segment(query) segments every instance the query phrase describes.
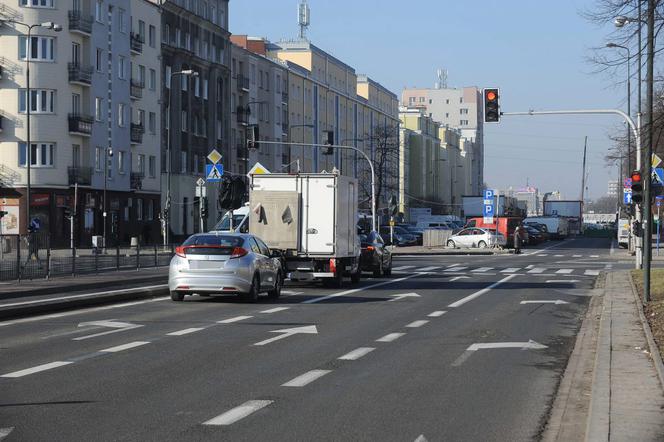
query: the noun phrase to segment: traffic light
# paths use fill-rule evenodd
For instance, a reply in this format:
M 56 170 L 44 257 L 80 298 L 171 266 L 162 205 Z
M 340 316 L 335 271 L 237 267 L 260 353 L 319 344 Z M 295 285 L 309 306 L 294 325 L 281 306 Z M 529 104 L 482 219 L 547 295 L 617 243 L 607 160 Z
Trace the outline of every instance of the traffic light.
M 64 212 L 64 217 L 67 218 L 71 218 L 72 216 L 72 212 L 70 208 L 69 207 L 65 207 Z
M 253 125 L 247 128 L 247 148 L 250 149 L 256 149 L 260 146 L 258 146 L 259 138 L 259 129 L 258 125 Z
M 334 144 L 334 132 L 332 131 L 324 131 L 326 138 L 325 143 L 323 143 L 330 147 L 325 148 L 323 152 L 324 155 L 332 155 L 334 152 L 334 148 L 332 147 Z
M 500 120 L 499 93 L 499 88 L 486 88 L 483 90 L 484 102 L 484 123 L 498 123 Z
M 200 201 L 200 217 L 202 218 L 206 218 L 208 217 L 207 198 L 208 197 L 202 197 Z
M 632 185 L 631 183 L 632 197 L 632 202 L 638 204 L 643 201 L 643 184 L 642 175 L 640 171 L 634 171 L 631 175 Z

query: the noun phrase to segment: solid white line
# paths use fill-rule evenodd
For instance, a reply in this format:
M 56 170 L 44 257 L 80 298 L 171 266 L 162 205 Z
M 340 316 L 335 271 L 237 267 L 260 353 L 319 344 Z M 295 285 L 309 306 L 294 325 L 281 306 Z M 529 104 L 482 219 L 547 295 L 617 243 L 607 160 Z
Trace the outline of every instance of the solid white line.
M 131 292 L 142 291 L 149 289 L 164 288 L 169 286 L 166 284 L 160 285 L 148 286 L 132 289 L 121 289 L 108 291 L 88 293 L 84 294 L 67 296 L 54 298 L 48 298 L 40 300 L 20 302 L 18 303 L 4 304 L 0 305 L 1 308 L 35 304 L 42 303 L 48 303 L 54 301 L 66 300 L 73 299 L 117 293 L 122 292 L 133 293 Z
M 67 365 L 71 364 L 74 362 L 64 361 L 56 361 L 26 369 L 2 375 L 0 377 L 7 378 L 16 378 L 56 368 Z
M 563 254 L 559 255 L 555 255 L 555 257 L 563 257 L 566 255 L 561 255 Z
M 365 290 L 386 285 L 392 284 L 410 279 L 422 275 L 418 273 L 399 278 L 388 280 L 390 281 L 385 281 L 364 287 L 345 291 L 321 297 L 317 298 L 309 299 L 302 302 L 304 304 L 309 304 L 316 303 L 355 293 Z
M 547 268 L 533 268 L 526 273 L 536 274 L 539 273 L 543 273 L 546 269 Z
M 590 255 L 590 258 L 599 258 L 599 255 Z
M 311 370 L 281 385 L 284 387 L 303 387 L 323 376 L 331 372 L 333 370 Z
M 483 267 L 472 270 L 471 272 L 479 273 L 486 272 L 493 269 L 493 267 Z
M 185 335 L 203 330 L 205 329 L 203 328 L 189 328 L 185 329 L 169 333 L 167 333 L 167 336 L 180 336 Z
M 445 272 L 458 272 L 466 269 L 469 267 L 450 267 L 445 270 Z
M 239 406 L 203 423 L 203 425 L 213 425 L 217 426 L 230 425 L 269 405 L 274 402 L 271 400 L 250 400 Z
M 546 280 L 545 283 L 574 283 L 579 282 L 579 280 L 571 279 L 567 279 L 569 280 Z
M 100 352 L 109 353 L 113 353 L 118 352 L 137 347 L 145 345 L 151 343 L 148 341 L 136 341 L 134 342 L 133 342 L 117 346 L 102 350 L 100 350 Z
M 248 319 L 252 318 L 254 316 L 240 316 L 231 318 L 225 320 L 217 321 L 217 323 L 224 324 L 232 323 L 237 322 Z
M 555 272 L 557 274 L 571 274 L 573 271 L 573 269 L 561 269 Z
M 517 276 L 516 274 L 512 274 L 491 285 L 486 288 L 479 291 L 457 301 L 449 305 L 448 307 L 453 308 L 459 307 L 470 301 L 471 301 L 487 293 L 493 289 Z
M 288 307 L 277 307 L 275 308 L 266 310 L 259 312 L 265 314 L 274 313 L 282 311 L 287 310 L 290 308 Z
M 446 313 L 446 311 L 435 311 L 427 315 L 429 317 L 439 317 Z
M 405 335 L 405 333 L 390 333 L 376 340 L 376 342 L 392 342 L 397 339 Z
M 572 255 L 573 258 L 578 258 L 582 257 L 582 255 Z
M 360 347 L 338 358 L 338 359 L 343 360 L 356 360 L 364 356 L 374 350 L 375 350 L 375 348 L 367 347 Z
M 438 266 L 431 266 L 429 267 L 425 267 L 416 269 L 416 271 L 425 272 L 435 270 L 441 268 Z
M 520 268 L 509 268 L 502 270 L 501 274 L 502 273 L 514 273 L 520 270 Z
M 599 270 L 585 270 L 584 274 L 590 276 L 598 276 L 600 272 Z
M 406 325 L 407 328 L 417 328 L 422 326 L 428 323 L 430 321 L 426 320 L 416 320 Z

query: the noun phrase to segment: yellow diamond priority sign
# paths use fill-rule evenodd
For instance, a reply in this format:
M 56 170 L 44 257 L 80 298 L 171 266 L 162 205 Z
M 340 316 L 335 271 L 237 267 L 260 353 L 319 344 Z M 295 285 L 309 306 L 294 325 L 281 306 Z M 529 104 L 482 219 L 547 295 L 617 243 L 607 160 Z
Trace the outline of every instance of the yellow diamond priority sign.
M 249 171 L 246 176 L 257 175 L 266 174 L 270 174 L 270 171 L 261 164 L 258 161 Z
M 222 158 L 222 155 L 215 149 L 214 148 L 207 157 L 213 164 L 217 164 Z

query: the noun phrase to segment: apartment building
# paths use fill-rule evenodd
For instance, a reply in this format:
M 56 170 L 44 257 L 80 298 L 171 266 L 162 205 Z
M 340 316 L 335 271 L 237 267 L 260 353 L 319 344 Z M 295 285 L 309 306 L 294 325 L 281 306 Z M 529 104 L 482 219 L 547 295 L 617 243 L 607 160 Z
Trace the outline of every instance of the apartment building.
M 230 142 L 230 126 L 231 104 L 230 100 L 231 78 L 230 63 L 231 51 L 228 28 L 228 0 L 161 0 L 162 45 L 162 124 L 165 129 L 161 138 L 162 150 L 162 203 L 167 210 L 170 223 L 170 237 L 174 240 L 182 239 L 200 230 L 200 202 L 196 194 L 196 181 L 205 176 L 206 159 L 213 148 L 223 155 L 222 162 L 227 168 L 233 155 Z M 217 210 L 218 186 L 207 184 L 208 208 L 209 217 L 202 227 L 206 230 L 214 224 L 219 216 Z M 197 75 L 185 75 L 181 72 L 191 70 Z
M 76 208 L 74 223 L 75 245 L 90 246 L 92 236 L 103 236 L 108 243 L 129 241 L 131 237 L 141 237 L 146 241 L 152 240 L 159 228 L 156 216 L 159 211 L 159 181 L 149 173 L 151 160 L 158 169 L 159 147 L 157 140 L 149 134 L 140 140 L 132 136 L 133 110 L 143 110 L 147 116 L 158 111 L 158 89 L 137 94 L 132 85 L 133 67 L 145 66 L 147 79 L 151 68 L 155 69 L 159 15 L 156 6 L 144 0 L 106 0 L 67 2 L 56 0 L 33 2 L 20 0 L 15 7 L 4 3 L 0 13 L 2 18 L 28 24 L 51 22 L 62 27 L 60 32 L 43 27 L 33 28 L 31 39 L 27 41 L 27 27 L 6 21 L 0 33 L 0 64 L 2 71 L 0 82 L 0 109 L 3 130 L 0 134 L 0 165 L 3 185 L 14 189 L 17 197 L 2 199 L 2 207 L 10 214 L 2 219 L 2 233 L 23 233 L 27 231 L 29 206 L 30 220 L 37 218 L 43 232 L 50 233 L 54 245 L 69 243 L 70 222 L 65 216 L 65 210 Z M 144 157 L 148 171 L 140 181 L 133 173 L 140 157 Z M 28 95 L 26 72 L 28 58 L 30 67 L 30 91 Z M 27 146 L 28 132 L 27 111 L 30 107 L 30 147 Z M 153 41 L 140 39 L 141 25 L 145 36 L 154 35 Z M 26 197 L 30 163 L 30 202 Z M 155 135 L 160 128 L 155 124 Z

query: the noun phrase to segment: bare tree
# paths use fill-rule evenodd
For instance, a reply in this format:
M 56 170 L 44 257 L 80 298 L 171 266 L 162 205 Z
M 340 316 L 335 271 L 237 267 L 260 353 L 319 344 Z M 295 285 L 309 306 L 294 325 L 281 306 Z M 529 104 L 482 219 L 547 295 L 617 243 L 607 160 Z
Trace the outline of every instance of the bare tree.
M 374 165 L 376 186 L 376 204 L 377 214 L 380 207 L 385 205 L 385 203 L 391 194 L 397 194 L 399 177 L 398 173 L 399 155 L 399 142 L 398 129 L 396 125 L 389 124 L 376 127 L 373 132 L 365 136 L 365 143 L 371 147 L 371 153 L 368 153 Z M 362 193 L 360 197 L 360 201 L 370 201 L 371 195 L 371 173 L 368 167 L 363 165 L 360 177 L 360 186 Z

